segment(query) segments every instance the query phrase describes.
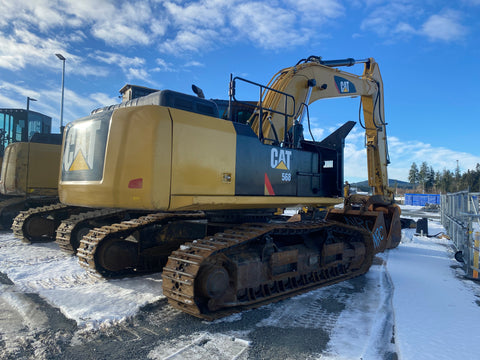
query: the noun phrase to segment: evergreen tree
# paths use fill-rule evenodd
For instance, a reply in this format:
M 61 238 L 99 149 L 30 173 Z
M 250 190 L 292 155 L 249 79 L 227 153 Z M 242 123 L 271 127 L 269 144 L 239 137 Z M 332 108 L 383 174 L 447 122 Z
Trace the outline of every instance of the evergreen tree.
M 445 193 L 452 192 L 454 192 L 454 178 L 453 173 L 448 170 L 444 169 L 442 174 L 441 183 L 441 191 Z
M 473 192 L 480 192 L 480 164 L 477 163 L 474 170 L 469 169 L 464 173 L 462 175 L 458 162 L 454 171 L 444 169 L 442 172 L 436 171 L 424 161 L 419 170 L 415 162 L 412 165 L 410 169 L 408 179 L 411 184 L 420 184 L 424 192 L 432 192 L 451 193 L 466 190 Z
M 417 183 L 418 183 L 419 171 L 417 166 L 415 162 L 413 162 L 410 169 L 408 179 L 410 183 L 414 185 Z
M 441 191 L 441 179 L 442 179 L 441 175 L 439 171 L 438 171 L 436 172 L 435 173 L 435 177 L 434 184 L 436 191 L 442 192 Z
M 423 162 L 422 162 L 419 173 L 419 183 L 420 183 L 422 187 L 422 191 L 425 192 L 426 188 L 427 179 L 429 171 L 428 165 L 425 161 Z
M 433 190 L 435 183 L 435 172 L 432 166 L 430 166 L 427 172 L 425 187 L 426 187 L 426 191 L 429 192 Z

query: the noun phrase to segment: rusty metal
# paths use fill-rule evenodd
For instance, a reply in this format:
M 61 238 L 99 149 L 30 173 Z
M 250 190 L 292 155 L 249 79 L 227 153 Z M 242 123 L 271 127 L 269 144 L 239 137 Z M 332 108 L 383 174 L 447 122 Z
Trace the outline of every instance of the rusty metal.
M 92 228 L 99 227 L 105 223 L 119 221 L 121 221 L 124 217 L 127 211 L 118 209 L 99 209 L 95 210 L 85 209 L 89 211 L 73 215 L 67 219 L 63 220 L 56 230 L 56 236 L 55 241 L 64 252 L 75 254 L 80 243 L 80 241 Z
M 173 244 L 179 246 L 174 237 L 180 233 L 174 233 L 169 236 L 160 236 L 161 241 L 154 239 L 152 244 L 146 246 L 145 241 L 140 241 L 136 238 L 145 230 L 153 229 L 158 232 L 167 231 L 171 228 L 167 226 L 170 221 L 195 220 L 204 219 L 204 212 L 176 212 L 174 213 L 156 213 L 125 221 L 115 224 L 107 225 L 93 229 L 81 239 L 77 252 L 80 265 L 90 273 L 98 277 L 115 277 L 147 272 L 160 271 L 163 266 L 161 259 L 162 255 L 166 259 L 164 252 L 164 247 L 170 248 Z M 147 233 L 151 239 L 156 237 L 154 233 Z M 180 238 L 181 243 L 186 241 Z
M 29 243 L 51 241 L 55 240 L 55 229 L 62 220 L 68 217 L 80 209 L 79 207 L 65 205 L 60 203 L 59 203 L 33 208 L 20 212 L 13 221 L 11 228 L 15 237 Z
M 398 205 L 394 204 L 388 204 L 379 197 L 353 196 L 347 198 L 344 209 L 330 209 L 326 215 L 326 219 L 336 221 L 363 228 L 371 232 L 374 242 L 376 252 L 382 252 L 386 249 L 391 249 L 397 247 L 401 240 L 401 222 L 400 217 L 401 211 Z
M 386 249 L 387 241 L 387 233 L 383 213 L 375 211 L 349 210 L 333 209 L 328 212 L 326 219 L 332 220 L 353 226 L 365 229 L 371 233 L 373 238 L 375 253 L 382 252 Z
M 172 253 L 163 271 L 163 292 L 171 305 L 180 310 L 201 318 L 209 320 L 276 301 L 319 287 L 332 284 L 365 273 L 372 264 L 374 253 L 372 237 L 370 232 L 356 227 L 331 221 L 318 221 L 309 222 L 250 224 L 245 224 L 218 234 L 186 243 Z M 228 287 L 224 276 L 228 273 Z M 216 279 L 220 280 L 218 284 L 212 283 Z

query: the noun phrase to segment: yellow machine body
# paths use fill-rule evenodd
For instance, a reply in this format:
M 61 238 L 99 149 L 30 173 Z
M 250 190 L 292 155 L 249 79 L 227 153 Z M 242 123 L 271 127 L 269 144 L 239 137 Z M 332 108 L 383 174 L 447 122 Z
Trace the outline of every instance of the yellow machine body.
M 59 195 L 62 203 L 83 206 L 172 211 L 181 210 L 207 210 L 269 208 L 292 206 L 300 204 L 319 206 L 331 205 L 341 202 L 340 198 L 290 196 L 240 195 L 236 194 L 237 166 L 237 133 L 231 121 L 164 106 L 147 105 L 115 109 L 108 121 L 108 127 L 104 135 L 104 155 L 98 148 L 103 141 L 96 139 L 101 120 L 96 120 L 94 115 L 70 124 L 65 128 L 64 149 L 62 156 L 62 170 L 64 175 L 59 184 Z M 96 180 L 82 180 L 82 173 L 88 173 L 95 169 L 98 173 Z M 268 152 L 272 145 L 257 144 Z M 99 125 L 92 126 L 92 121 L 98 121 Z M 105 156 L 94 156 L 94 152 Z M 264 174 L 259 174 L 263 181 Z
M 57 192 L 61 145 L 27 142 L 12 143 L 6 148 L 2 164 L 0 183 L 0 192 L 5 195 L 25 196 L 29 195 L 36 196 L 56 196 Z

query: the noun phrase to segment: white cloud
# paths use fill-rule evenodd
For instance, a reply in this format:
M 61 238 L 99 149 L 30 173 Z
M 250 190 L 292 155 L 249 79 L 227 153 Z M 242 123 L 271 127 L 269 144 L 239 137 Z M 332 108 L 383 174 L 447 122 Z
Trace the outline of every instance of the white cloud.
M 361 29 L 375 32 L 378 35 L 382 37 L 387 37 L 392 36 L 393 33 L 408 29 L 410 33 L 411 30 L 403 20 L 407 18 L 412 19 L 412 14 L 417 14 L 419 13 L 414 11 L 414 6 L 408 1 L 397 0 L 383 4 L 372 4 L 367 1 L 367 7 L 372 6 L 373 10 L 369 14 L 361 23 Z
M 140 1 L 133 3 L 128 1 L 96 0 L 61 0 L 57 1 L 39 0 L 34 1 L 24 0 L 18 0 L 14 2 L 5 0 L 0 0 L 2 10 L 2 20 L 0 20 L 0 27 L 6 27 L 12 24 L 17 27 L 36 29 L 43 34 L 47 34 L 58 29 L 73 31 L 77 30 L 81 27 L 89 27 L 93 36 L 104 41 L 108 44 L 124 45 L 139 44 L 149 44 L 153 41 L 152 34 L 162 34 L 161 26 L 151 26 L 155 19 L 153 15 L 155 9 L 151 7 L 149 1 Z
M 453 171 L 456 166 L 457 159 L 463 172 L 469 169 L 474 169 L 477 163 L 480 163 L 480 157 L 469 153 L 455 151 L 444 147 L 435 147 L 430 144 L 418 141 L 404 141 L 391 135 L 388 139 L 389 151 L 391 163 L 388 167 L 388 174 L 390 179 L 395 179 L 405 181 L 408 179 L 408 173 L 413 162 L 418 165 L 425 161 L 436 171 L 442 171 L 445 169 Z M 367 179 L 367 163 L 366 150 L 364 146 L 364 135 L 361 129 L 354 128 L 351 133 L 346 137 L 345 151 L 345 178 L 354 182 Z
M 393 33 L 400 34 L 414 34 L 418 32 L 409 24 L 404 22 L 403 22 L 399 22 L 393 30 Z
M 130 67 L 137 67 L 145 65 L 145 59 L 138 57 L 130 57 L 117 53 L 108 52 L 104 51 L 96 51 L 94 56 L 97 60 L 111 65 L 115 64 L 122 68 L 122 69 L 126 69 Z
M 184 64 L 185 67 L 204 67 L 205 65 L 200 62 L 196 61 L 190 61 Z
M 184 6 L 171 2 L 165 2 L 164 4 L 165 8 L 169 14 L 169 16 L 175 24 L 181 28 L 187 27 L 191 28 L 204 27 L 217 28 L 223 26 L 225 23 L 225 16 L 228 12 L 229 2 L 225 1 L 213 1 L 205 0 L 207 1 L 193 2 Z
M 220 44 L 228 44 L 234 41 L 248 41 L 257 47 L 276 50 L 296 44 L 304 44 L 317 33 L 312 32 L 312 27 L 317 28 L 329 20 L 343 15 L 345 8 L 336 0 L 326 0 L 319 2 L 313 2 L 305 0 L 289 0 L 269 2 L 265 1 L 248 1 L 232 0 L 228 1 L 212 0 L 204 0 L 187 4 L 170 1 L 164 3 L 169 19 L 169 30 L 173 33 L 173 37 L 169 37 L 161 46 L 161 50 L 170 53 L 177 53 L 187 51 L 197 52 L 207 48 L 214 48 Z
M 89 95 L 89 101 L 85 103 L 85 109 L 87 106 L 89 110 L 93 110 L 92 106 L 106 106 L 111 104 L 115 104 L 119 102 L 119 98 L 112 97 L 104 93 L 93 93 Z
M 454 41 L 459 39 L 463 37 L 466 33 L 466 29 L 461 23 L 461 17 L 459 13 L 455 11 L 450 10 L 440 15 L 433 15 L 429 17 L 427 21 L 423 24 L 421 29 L 421 33 L 425 35 L 432 40 L 450 41 Z
M 173 63 L 168 63 L 168 62 L 161 58 L 157 58 L 155 61 L 158 66 L 157 68 L 153 69 L 153 71 L 165 71 L 172 72 L 176 70 L 176 68 Z
M 62 69 L 58 59 L 54 53 L 61 53 L 67 60 L 67 66 L 70 73 L 82 75 L 93 75 L 102 76 L 106 74 L 106 70 L 97 66 L 93 66 L 85 64 L 86 59 L 80 56 L 75 55 L 69 52 L 65 49 L 65 45 L 62 41 L 50 38 L 45 39 L 27 30 L 15 29 L 11 36 L 5 37 L 0 32 L 0 42 L 2 45 L 0 48 L 0 68 L 5 68 L 9 70 L 15 71 L 24 69 L 28 65 L 32 65 L 39 68 Z
M 335 0 L 324 0 L 320 1 L 302 0 L 287 0 L 286 3 L 290 5 L 301 13 L 302 17 L 307 15 L 306 21 L 314 20 L 318 23 L 319 22 L 323 22 L 329 18 L 336 18 L 342 16 L 346 10 L 343 6 L 339 1 Z
M 388 136 L 388 146 L 391 163 L 387 169 L 389 178 L 404 181 L 408 181 L 408 173 L 413 162 L 418 165 L 425 161 L 436 171 L 442 171 L 446 169 L 453 171 L 456 166 L 456 162 L 458 159 L 462 173 L 468 169 L 475 169 L 476 164 L 480 162 L 480 156 L 452 150 L 445 147 L 436 147 L 430 144 L 419 141 L 405 141 L 394 136 Z M 345 179 L 351 182 L 363 181 L 368 179 L 367 158 L 365 143 L 365 132 L 361 127 L 355 126 L 345 139 L 344 158 L 344 173 Z M 312 130 L 316 141 L 320 141 L 339 127 L 340 125 L 326 129 L 316 126 L 312 126 Z M 304 136 L 309 139 L 308 129 L 305 123 Z M 312 123 L 316 120 L 311 117 Z
M 51 53 L 60 52 L 67 56 L 73 72 L 87 75 L 95 73 L 102 76 L 108 73 L 106 69 L 84 66 L 88 54 L 77 54 L 75 50 L 83 46 L 90 46 L 89 42 L 102 41 L 106 44 L 105 50 L 118 46 L 145 46 L 155 44 L 161 51 L 178 56 L 188 52 L 205 52 L 233 42 L 248 42 L 259 48 L 278 50 L 296 44 L 304 44 L 320 33 L 312 30 L 312 25 L 316 30 L 327 21 L 342 16 L 345 10 L 338 0 L 325 0 L 318 2 L 303 0 L 252 1 L 230 0 L 202 0 L 185 3 L 178 1 L 139 0 L 133 3 L 126 0 L 82 0 L 59 0 L 54 2 L 46 0 L 18 0 L 14 1 L 0 0 L 0 7 L 3 11 L 0 20 L 0 41 L 2 45 L 0 52 L 0 67 L 15 71 L 31 66 L 52 68 Z M 126 76 L 138 76 L 148 70 L 138 67 L 130 68 L 123 66 Z M 155 71 L 162 69 L 160 65 Z
M 416 2 L 409 0 L 395 0 L 388 2 L 381 0 L 372 5 L 370 1 L 366 1 L 366 6 L 373 9 L 369 15 L 361 24 L 361 29 L 365 31 L 373 31 L 379 36 L 385 38 L 393 38 L 404 35 L 414 35 L 425 36 L 432 40 L 449 41 L 455 41 L 464 36 L 468 29 L 461 23 L 462 14 L 457 11 L 449 9 L 445 10 L 440 14 L 435 14 L 431 15 L 431 9 L 423 3 Z M 480 0 L 470 0 L 473 1 L 480 1 Z
M 259 2 L 243 3 L 236 7 L 235 11 L 235 15 L 231 17 L 232 24 L 237 31 L 253 42 L 259 44 L 262 48 L 273 49 L 285 46 L 293 42 L 304 43 L 306 39 L 306 35 L 302 35 L 294 30 L 297 18 L 294 12 L 281 8 L 272 6 Z
M 34 98 L 38 100 L 41 96 L 39 92 L 34 90 L 28 89 L 22 86 L 15 84 L 9 83 L 4 81 L 0 83 L 0 93 L 4 92 L 6 93 L 7 101 L 1 102 L 7 105 L 4 107 L 19 107 L 23 108 L 25 105 L 25 103 L 16 103 L 12 102 L 12 100 L 7 97 L 9 93 L 15 93 L 20 95 L 24 98 L 30 97 Z
M 149 74 L 146 70 L 138 68 L 129 68 L 126 72 L 127 79 L 130 81 L 134 79 L 142 80 L 151 84 L 153 83 L 150 78 Z
M 219 34 L 215 30 L 207 29 L 197 29 L 195 30 L 184 30 L 177 32 L 174 38 L 165 40 L 160 46 L 160 50 L 169 53 L 179 55 L 185 52 L 198 52 L 202 50 L 213 48 Z

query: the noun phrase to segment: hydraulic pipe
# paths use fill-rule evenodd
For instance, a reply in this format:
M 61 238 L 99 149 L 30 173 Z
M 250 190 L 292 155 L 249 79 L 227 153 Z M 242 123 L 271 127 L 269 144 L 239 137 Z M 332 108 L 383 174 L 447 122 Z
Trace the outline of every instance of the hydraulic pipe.
M 367 63 L 371 60 L 367 59 L 356 60 L 352 58 L 346 58 L 348 59 L 330 60 L 319 60 L 319 64 L 330 67 L 345 66 L 352 66 L 356 64 L 363 63 Z

